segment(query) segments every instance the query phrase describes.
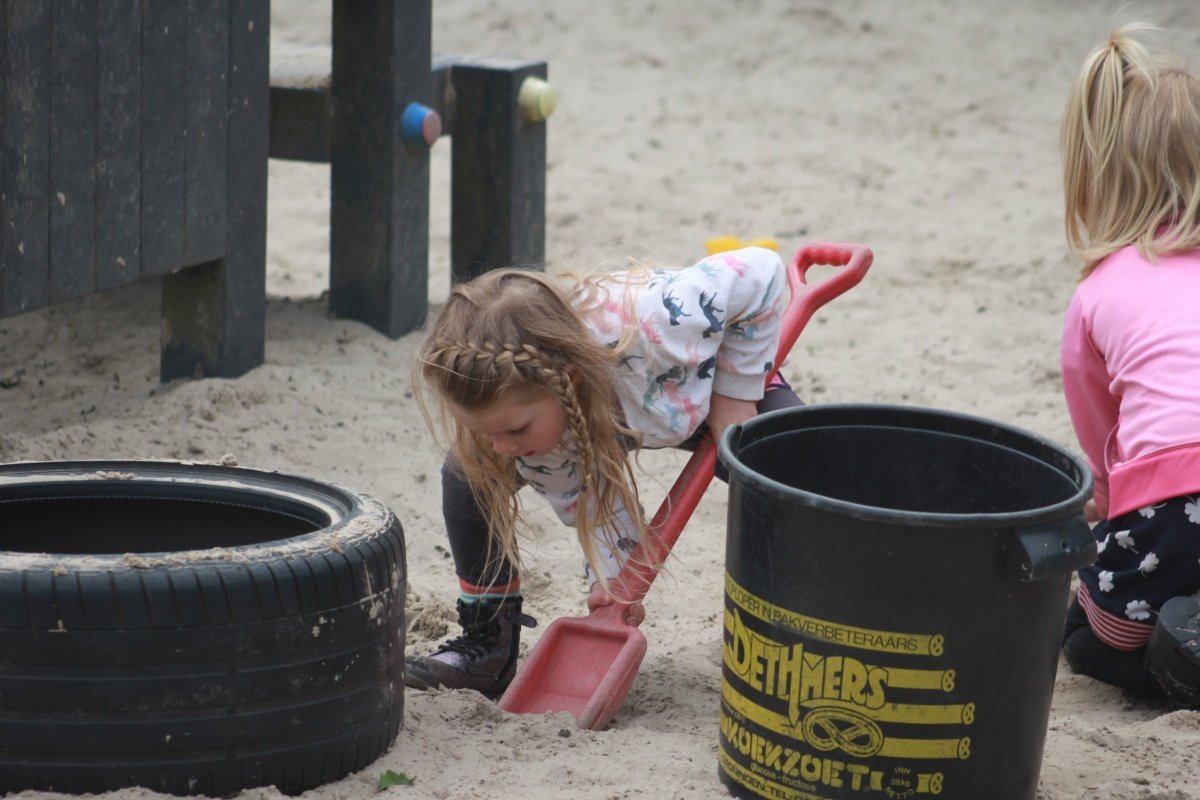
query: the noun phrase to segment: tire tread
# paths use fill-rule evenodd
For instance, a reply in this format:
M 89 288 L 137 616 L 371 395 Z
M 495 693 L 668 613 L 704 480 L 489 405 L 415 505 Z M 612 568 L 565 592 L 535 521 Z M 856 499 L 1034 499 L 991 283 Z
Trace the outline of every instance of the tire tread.
M 406 582 L 403 531 L 390 511 L 376 528 L 341 538 L 337 549 L 306 546 L 284 554 L 264 549 L 235 562 L 110 558 L 94 568 L 0 570 L 0 794 L 22 790 L 97 793 L 135 786 L 176 794 L 228 795 L 256 786 L 275 785 L 285 794 L 297 794 L 364 768 L 394 743 L 403 719 L 404 598 Z M 349 517 L 365 513 L 360 496 L 329 488 L 353 499 Z M 258 502 L 250 491 L 243 507 Z M 304 490 L 320 494 L 308 481 Z

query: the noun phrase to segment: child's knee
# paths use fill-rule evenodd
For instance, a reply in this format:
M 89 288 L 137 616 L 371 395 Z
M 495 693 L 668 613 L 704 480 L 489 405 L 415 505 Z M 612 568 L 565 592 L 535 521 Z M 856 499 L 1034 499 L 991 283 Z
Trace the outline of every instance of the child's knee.
M 1093 662 L 1096 647 L 1102 645 L 1087 625 L 1064 632 L 1062 647 L 1065 659 L 1072 672 L 1079 674 L 1090 674 L 1089 665 Z

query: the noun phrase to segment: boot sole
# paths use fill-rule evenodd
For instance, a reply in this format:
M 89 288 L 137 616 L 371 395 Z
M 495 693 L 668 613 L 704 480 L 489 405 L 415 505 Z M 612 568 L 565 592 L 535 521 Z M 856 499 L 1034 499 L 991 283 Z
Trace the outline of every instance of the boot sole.
M 1178 597 L 1170 600 L 1161 607 L 1155 629 L 1148 644 L 1147 655 L 1147 666 L 1161 684 L 1168 699 L 1172 704 L 1183 708 L 1200 709 L 1200 602 L 1190 597 Z
M 483 695 L 490 700 L 498 700 L 504 693 L 511 679 L 498 686 L 494 685 L 486 689 L 467 686 L 449 687 L 438 679 L 419 670 L 415 670 L 410 666 L 406 666 L 404 678 L 405 687 L 419 691 L 438 690 L 446 689 L 475 691 Z

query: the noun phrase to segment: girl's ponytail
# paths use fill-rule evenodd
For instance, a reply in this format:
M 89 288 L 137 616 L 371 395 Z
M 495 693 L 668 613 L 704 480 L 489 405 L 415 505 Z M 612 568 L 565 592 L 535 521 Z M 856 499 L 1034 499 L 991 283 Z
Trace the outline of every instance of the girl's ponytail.
M 1115 31 L 1085 59 L 1070 93 L 1061 131 L 1066 238 L 1083 262 L 1083 277 L 1087 276 L 1100 260 L 1125 246 L 1135 245 L 1150 259 L 1162 253 L 1200 246 L 1200 230 L 1196 214 L 1200 199 L 1200 82 L 1176 60 L 1153 56 L 1136 35 L 1157 29 L 1137 22 Z

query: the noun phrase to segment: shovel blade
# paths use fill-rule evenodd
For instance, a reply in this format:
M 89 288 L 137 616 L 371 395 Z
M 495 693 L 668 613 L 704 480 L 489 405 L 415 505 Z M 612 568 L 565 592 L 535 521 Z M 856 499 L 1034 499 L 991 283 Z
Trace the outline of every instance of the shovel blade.
M 610 722 L 622 705 L 647 650 L 647 639 L 637 628 L 618 622 L 590 617 L 577 618 L 561 618 L 551 623 L 500 700 L 499 707 L 513 713 L 570 712 L 580 729 L 600 730 Z

